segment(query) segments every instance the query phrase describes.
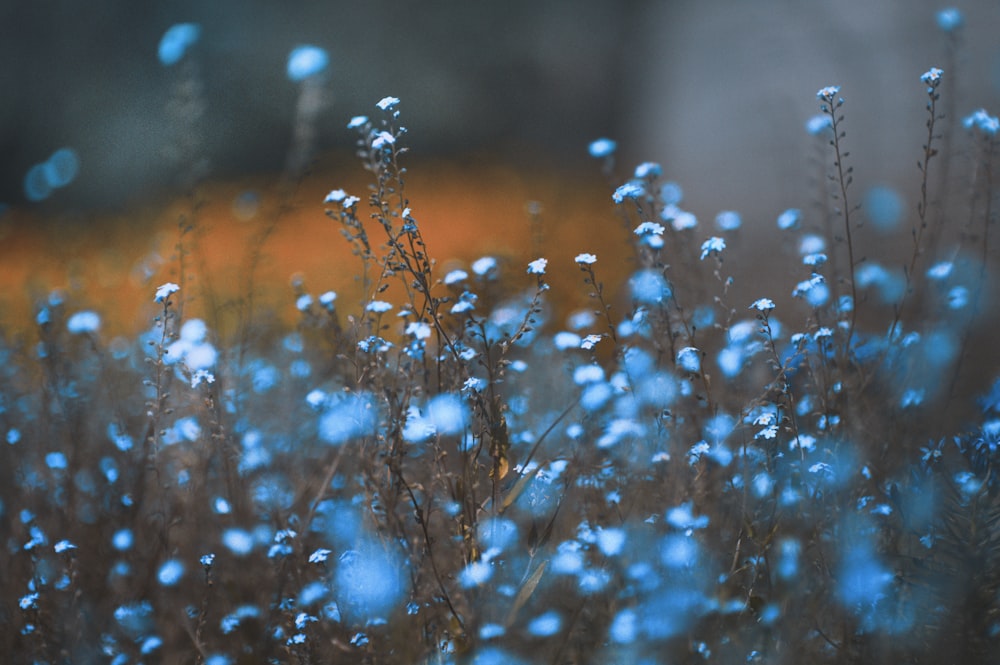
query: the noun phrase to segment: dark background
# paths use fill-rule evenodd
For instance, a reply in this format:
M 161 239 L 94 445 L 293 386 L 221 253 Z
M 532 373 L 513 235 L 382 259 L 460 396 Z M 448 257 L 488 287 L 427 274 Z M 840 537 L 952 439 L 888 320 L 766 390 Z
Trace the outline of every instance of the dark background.
M 925 95 L 918 78 L 929 66 L 946 66 L 948 38 L 934 23 L 940 4 L 924 0 L 809 2 L 781 0 L 571 1 L 507 0 L 503 2 L 390 1 L 346 2 L 179 1 L 175 2 L 11 0 L 0 5 L 0 204 L 37 207 L 42 213 L 124 207 L 176 183 L 179 166 L 170 151 L 178 140 L 167 110 L 178 70 L 160 65 L 155 53 L 161 36 L 174 22 L 198 22 L 203 30 L 193 55 L 204 84 L 204 107 L 199 142 L 214 177 L 281 171 L 290 141 L 298 86 L 285 78 L 286 55 L 298 44 L 314 44 L 329 50 L 331 103 L 321 118 L 318 149 L 349 151 L 355 136 L 344 127 L 353 114 L 375 114 L 374 102 L 386 95 L 400 96 L 410 142 L 422 156 L 485 154 L 498 160 L 545 165 L 557 171 L 586 166 L 588 141 L 604 134 L 620 141 L 624 163 L 655 159 L 686 188 L 688 205 L 703 217 L 733 207 L 770 224 L 781 209 L 801 205 L 811 149 L 802 123 L 819 109 L 814 92 L 824 85 L 839 84 L 846 99 L 848 142 L 860 181 L 909 189 L 917 184 L 914 166 L 922 144 Z M 1000 2 L 959 2 L 967 21 L 955 44 L 957 71 L 946 72 L 945 93 L 952 96 L 956 119 L 981 106 L 1000 112 Z M 42 203 L 27 203 L 22 180 L 30 167 L 66 145 L 80 154 L 80 177 Z

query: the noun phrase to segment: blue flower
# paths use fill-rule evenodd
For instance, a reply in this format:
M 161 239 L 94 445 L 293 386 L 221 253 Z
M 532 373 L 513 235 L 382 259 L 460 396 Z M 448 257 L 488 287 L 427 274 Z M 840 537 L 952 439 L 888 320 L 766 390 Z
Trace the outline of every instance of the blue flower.
M 625 199 L 635 199 L 644 195 L 645 191 L 643 187 L 639 184 L 634 182 L 628 182 L 618 187 L 613 194 L 613 201 L 618 204 L 623 203 Z
M 157 574 L 157 578 L 161 585 L 166 586 L 175 586 L 183 576 L 184 572 L 184 567 L 183 563 L 176 559 L 170 559 L 163 563 Z
M 605 158 L 610 156 L 615 152 L 617 145 L 615 141 L 605 138 L 601 138 L 592 142 L 588 147 L 588 151 L 591 156 L 595 158 Z
M 301 45 L 293 49 L 289 56 L 286 69 L 289 79 L 295 82 L 299 82 L 319 74 L 325 70 L 329 61 L 329 56 L 324 49 L 310 45 Z
M 547 264 L 547 259 L 543 258 L 539 258 L 529 263 L 527 271 L 529 274 L 544 275 Z
M 172 26 L 165 32 L 159 43 L 158 50 L 158 57 L 161 63 L 166 66 L 172 66 L 181 60 L 191 46 L 198 41 L 201 29 L 199 25 L 192 23 L 180 23 Z
M 801 211 L 797 209 L 786 209 L 777 219 L 777 225 L 780 230 L 788 230 L 798 228 L 801 218 Z
M 90 311 L 81 311 L 72 315 L 67 322 L 67 328 L 70 333 L 76 334 L 96 333 L 100 327 L 100 317 L 96 312 Z
M 164 302 L 171 295 L 179 291 L 180 287 L 176 283 L 167 282 L 157 288 L 154 298 L 155 302 Z
M 968 116 L 962 121 L 966 129 L 977 129 L 981 132 L 988 135 L 995 135 L 1000 127 L 1000 120 L 995 116 L 990 116 L 985 109 L 979 109 Z
M 711 237 L 702 244 L 700 259 L 703 260 L 712 254 L 719 255 L 726 247 L 725 239 L 718 237 Z
M 634 173 L 635 178 L 640 179 L 659 177 L 662 173 L 662 168 L 660 164 L 653 162 L 646 162 L 637 166 Z
M 721 211 L 716 217 L 715 221 L 718 228 L 723 231 L 733 231 L 739 229 L 742 224 L 742 219 L 738 212 L 732 211 Z
M 936 67 L 933 67 L 929 70 L 920 76 L 920 80 L 929 87 L 931 91 L 935 88 L 937 88 L 941 81 L 944 71 Z
M 827 86 L 820 89 L 817 93 L 817 98 L 829 104 L 832 104 L 834 100 L 840 92 L 840 86 Z
M 961 27 L 964 22 L 964 17 L 961 11 L 954 7 L 950 7 L 938 11 L 936 15 L 937 24 L 940 29 L 945 32 L 951 32 Z
M 818 114 L 809 118 L 805 123 L 806 131 L 811 135 L 818 135 L 831 126 L 831 122 L 829 116 L 822 114 Z

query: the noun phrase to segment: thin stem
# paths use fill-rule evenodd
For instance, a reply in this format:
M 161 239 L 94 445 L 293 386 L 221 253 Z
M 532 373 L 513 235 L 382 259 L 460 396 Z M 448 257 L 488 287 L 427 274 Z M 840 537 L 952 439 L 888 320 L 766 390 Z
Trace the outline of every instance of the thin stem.
M 849 355 L 856 324 L 856 315 L 858 302 L 856 289 L 855 268 L 856 264 L 851 223 L 851 210 L 847 194 L 848 188 L 852 181 L 852 168 L 845 169 L 843 165 L 843 158 L 849 154 L 841 151 L 840 140 L 846 135 L 839 128 L 844 116 L 838 116 L 837 111 L 843 104 L 843 100 L 839 99 L 835 105 L 831 104 L 823 106 L 823 110 L 830 115 L 833 135 L 831 142 L 835 155 L 836 179 L 840 189 L 841 210 L 844 220 L 844 228 L 848 251 L 848 265 L 852 304 L 847 338 L 845 342 L 844 351 L 845 356 Z

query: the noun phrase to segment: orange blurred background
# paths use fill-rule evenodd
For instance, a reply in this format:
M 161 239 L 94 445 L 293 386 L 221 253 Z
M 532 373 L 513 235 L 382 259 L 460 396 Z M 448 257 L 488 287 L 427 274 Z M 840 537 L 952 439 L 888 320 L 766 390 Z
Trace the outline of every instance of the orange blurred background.
M 102 316 L 102 334 L 133 334 L 149 326 L 159 307 L 152 301 L 156 287 L 168 281 L 181 282 L 186 316 L 205 316 L 209 292 L 217 306 L 230 305 L 245 294 L 250 252 L 254 239 L 276 219 L 275 232 L 268 237 L 254 275 L 257 291 L 256 308 L 291 326 L 298 317 L 291 277 L 300 276 L 306 290 L 316 296 L 329 289 L 338 292 L 337 308 L 344 315 L 358 312 L 365 297 L 357 280 L 362 265 L 341 233 L 340 224 L 325 215 L 325 193 L 339 187 L 360 198 L 358 218 L 366 219 L 369 175 L 357 162 L 329 156 L 282 202 L 278 176 L 261 176 L 203 183 L 191 196 L 166 193 L 117 213 L 43 216 L 13 208 L 0 217 L 0 323 L 6 330 L 30 330 L 37 305 L 55 288 L 63 292 L 71 309 L 94 309 Z M 589 290 L 572 258 L 583 251 L 597 254 L 597 277 L 608 284 L 609 296 L 629 271 L 627 235 L 613 209 L 608 185 L 602 180 L 597 163 L 584 163 L 579 173 L 555 175 L 550 171 L 528 171 L 482 157 L 469 157 L 463 160 L 407 162 L 406 191 L 432 257 L 437 260 L 437 277 L 487 254 L 503 259 L 507 284 L 532 289 L 535 280 L 526 273 L 526 262 L 544 255 L 549 261 L 550 300 L 563 315 L 571 308 L 586 305 Z M 372 222 L 368 231 L 374 245 L 382 241 L 381 229 Z M 539 203 L 541 214 L 533 217 L 528 209 Z M 183 271 L 177 243 L 186 250 Z

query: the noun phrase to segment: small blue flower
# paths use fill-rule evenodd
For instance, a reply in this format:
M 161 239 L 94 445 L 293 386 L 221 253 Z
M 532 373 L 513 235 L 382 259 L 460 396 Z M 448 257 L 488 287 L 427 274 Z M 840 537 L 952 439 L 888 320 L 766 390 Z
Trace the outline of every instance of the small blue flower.
M 286 69 L 289 79 L 295 82 L 299 82 L 319 74 L 325 70 L 329 61 L 329 56 L 324 49 L 310 45 L 301 45 L 293 49 L 289 56 Z
M 161 585 L 166 586 L 173 586 L 177 584 L 183 576 L 184 572 L 184 567 L 183 563 L 176 559 L 170 559 L 163 563 L 157 574 L 157 578 Z
M 722 211 L 717 216 L 715 221 L 718 228 L 723 231 L 734 231 L 740 228 L 742 224 L 742 219 L 738 212 L 732 211 Z
M 678 350 L 676 361 L 678 366 L 687 372 L 692 373 L 696 373 L 700 371 L 701 367 L 701 353 L 696 347 L 686 347 Z
M 546 270 L 547 263 L 547 259 L 543 258 L 539 258 L 529 263 L 527 271 L 529 274 L 544 275 Z
M 797 209 L 786 209 L 777 219 L 777 225 L 780 230 L 789 230 L 798 228 L 801 218 L 801 211 Z
M 645 191 L 643 187 L 639 184 L 634 182 L 628 182 L 618 187 L 613 194 L 613 201 L 618 204 L 623 203 L 625 199 L 635 199 L 644 195 Z
M 951 32 L 956 30 L 964 24 L 964 17 L 961 11 L 953 7 L 948 7 L 937 12 L 936 18 L 938 26 L 943 32 Z
M 984 134 L 995 135 L 1000 128 L 1000 120 L 995 116 L 990 116 L 985 109 L 979 109 L 968 116 L 962 121 L 966 129 L 977 129 Z
M 390 133 L 386 131 L 381 131 L 372 139 L 372 148 L 376 150 L 391 146 L 396 142 L 396 138 Z
M 588 147 L 588 151 L 591 156 L 595 158 L 605 158 L 610 156 L 615 152 L 617 145 L 615 141 L 605 138 L 601 138 L 592 142 Z
M 817 98 L 829 104 L 832 104 L 834 100 L 840 92 L 840 86 L 827 86 L 820 89 L 817 93 Z
M 201 29 L 198 24 L 190 23 L 180 23 L 172 26 L 165 32 L 159 43 L 158 50 L 158 58 L 163 66 L 172 66 L 182 59 L 190 47 L 198 41 Z
M 167 282 L 157 288 L 154 299 L 154 301 L 162 303 L 171 295 L 179 291 L 180 287 L 176 284 L 171 282 Z
M 932 90 L 938 87 L 942 79 L 943 70 L 933 66 L 930 70 L 921 75 L 920 80 Z
M 658 177 L 662 174 L 662 168 L 660 164 L 653 162 L 646 162 L 637 166 L 634 174 L 636 179 L 642 179 Z
M 806 122 L 805 126 L 808 133 L 815 136 L 821 134 L 827 129 L 831 127 L 831 122 L 829 116 L 822 114 L 818 114 L 809 118 Z
M 67 322 L 67 329 L 72 334 L 79 334 L 94 333 L 98 331 L 100 327 L 100 317 L 96 312 L 90 311 L 81 311 L 72 315 Z
M 703 260 L 711 255 L 719 255 L 726 247 L 725 239 L 718 237 L 711 237 L 702 244 L 700 259 Z

